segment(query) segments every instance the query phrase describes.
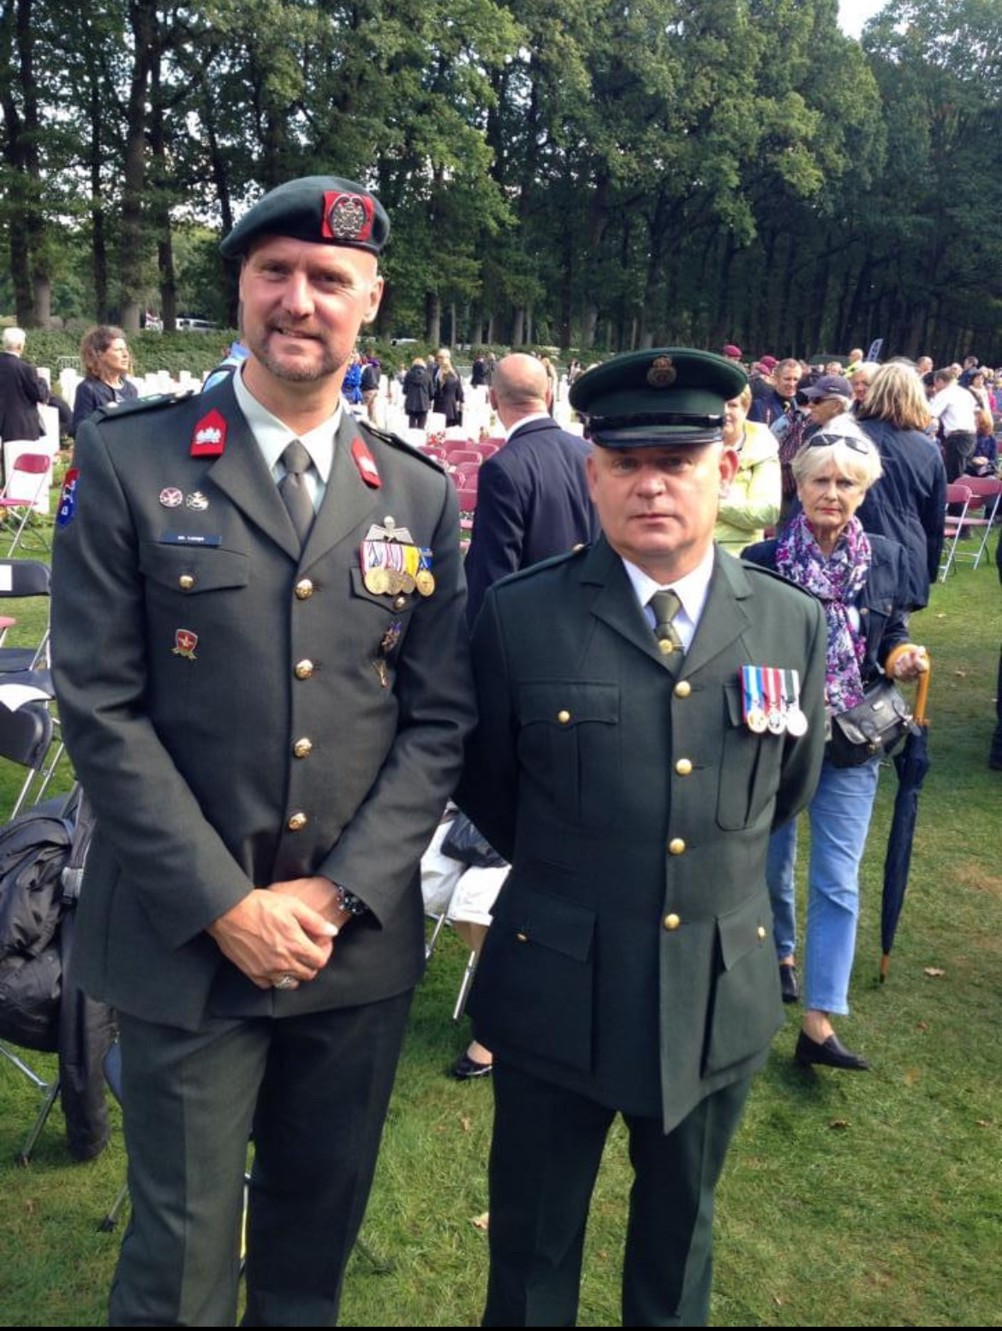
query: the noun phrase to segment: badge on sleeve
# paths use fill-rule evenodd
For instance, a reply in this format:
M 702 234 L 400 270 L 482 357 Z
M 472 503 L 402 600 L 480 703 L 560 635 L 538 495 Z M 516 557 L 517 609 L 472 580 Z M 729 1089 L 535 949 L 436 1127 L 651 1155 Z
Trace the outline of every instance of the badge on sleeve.
M 222 455 L 225 448 L 227 429 L 227 423 L 219 410 L 214 408 L 196 424 L 192 437 L 190 448 L 190 457 L 210 457 Z
M 76 501 L 79 473 L 79 468 L 70 468 L 65 475 L 60 495 L 56 518 L 57 526 L 64 527 L 70 523 L 75 515 Z
M 192 661 L 196 660 L 195 649 L 198 642 L 198 635 L 191 630 L 180 628 L 175 631 L 175 644 L 172 650 L 175 654 Z

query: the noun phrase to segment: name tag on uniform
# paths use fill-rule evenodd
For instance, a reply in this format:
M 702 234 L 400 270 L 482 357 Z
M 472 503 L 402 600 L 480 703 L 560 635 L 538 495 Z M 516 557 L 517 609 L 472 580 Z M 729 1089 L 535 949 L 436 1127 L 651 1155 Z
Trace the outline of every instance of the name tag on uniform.
M 173 532 L 163 532 L 158 543 L 162 544 L 184 546 L 202 546 L 217 547 L 221 545 L 221 535 L 215 534 L 200 534 Z

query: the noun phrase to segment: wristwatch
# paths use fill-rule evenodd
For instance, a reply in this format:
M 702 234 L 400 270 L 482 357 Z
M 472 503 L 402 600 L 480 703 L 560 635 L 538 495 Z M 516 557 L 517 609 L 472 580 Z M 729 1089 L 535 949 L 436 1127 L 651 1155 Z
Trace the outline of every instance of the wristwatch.
M 335 882 L 334 888 L 337 895 L 339 908 L 352 918 L 360 916 L 368 912 L 368 908 L 359 897 Z

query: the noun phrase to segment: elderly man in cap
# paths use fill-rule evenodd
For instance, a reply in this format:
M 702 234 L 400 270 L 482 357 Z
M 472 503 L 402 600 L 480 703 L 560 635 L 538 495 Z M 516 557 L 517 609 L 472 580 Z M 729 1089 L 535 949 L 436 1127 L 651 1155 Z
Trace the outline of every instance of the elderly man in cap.
M 380 203 L 359 184 L 316 176 L 281 185 L 249 210 L 223 242 L 223 255 L 239 260 L 243 340 L 250 353 L 236 374 L 205 395 L 121 406 L 82 427 L 60 505 L 54 564 L 53 661 L 67 745 L 98 817 L 78 914 L 80 982 L 120 1012 L 125 1122 L 133 1212 L 111 1298 L 113 1324 L 226 1326 L 235 1320 L 244 1168 L 251 1136 L 255 1153 L 249 1193 L 246 1321 L 252 1325 L 333 1325 L 344 1270 L 364 1212 L 411 993 L 423 967 L 423 920 L 417 865 L 458 774 L 464 738 L 472 723 L 455 489 L 436 465 L 341 410 L 341 383 L 361 325 L 375 316 L 383 287 L 377 260 L 390 228 Z
M 468 748 L 459 801 L 513 868 L 496 905 L 469 1006 L 478 1036 L 494 1051 L 495 1125 L 490 1164 L 490 1274 L 485 1325 L 573 1325 L 589 1201 L 609 1126 L 618 1110 L 627 1122 L 635 1178 L 630 1198 L 622 1306 L 624 1325 L 700 1324 L 709 1313 L 713 1192 L 751 1083 L 783 1018 L 763 868 L 771 830 L 805 806 L 817 779 L 824 746 L 825 630 L 820 607 L 805 594 L 715 549 L 712 538 L 719 496 L 736 472 L 737 455 L 721 441 L 724 404 L 745 386 L 743 371 L 712 353 L 667 348 L 617 357 L 576 381 L 571 403 L 587 417 L 594 449 L 586 468 L 604 534 L 596 543 L 506 579 L 488 591 L 472 642 L 480 719 Z

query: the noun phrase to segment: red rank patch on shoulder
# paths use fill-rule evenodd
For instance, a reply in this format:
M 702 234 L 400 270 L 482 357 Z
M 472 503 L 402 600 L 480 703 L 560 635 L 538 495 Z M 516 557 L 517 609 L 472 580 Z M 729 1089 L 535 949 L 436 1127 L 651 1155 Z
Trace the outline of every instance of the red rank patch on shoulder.
M 224 453 L 228 425 L 218 409 L 213 409 L 197 423 L 193 432 L 189 454 L 194 457 L 220 456 Z
M 381 488 L 381 481 L 376 464 L 368 448 L 361 438 L 356 437 L 351 446 L 351 453 L 362 480 L 371 488 Z

